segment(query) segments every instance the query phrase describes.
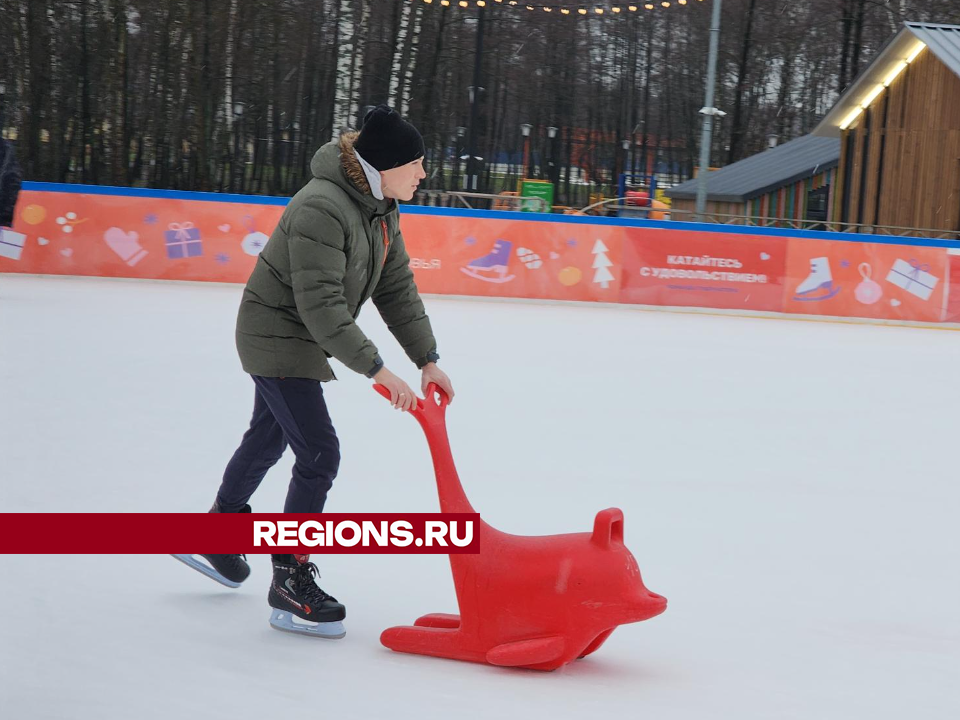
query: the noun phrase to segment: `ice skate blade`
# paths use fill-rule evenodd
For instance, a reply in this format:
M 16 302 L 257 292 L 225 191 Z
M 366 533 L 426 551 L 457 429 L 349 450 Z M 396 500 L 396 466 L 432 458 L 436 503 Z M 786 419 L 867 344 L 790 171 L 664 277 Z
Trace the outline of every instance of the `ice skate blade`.
M 173 557 L 208 577 L 227 587 L 234 589 L 240 587 L 240 583 L 229 580 L 211 567 L 197 559 L 193 555 L 185 554 L 172 554 Z
M 498 284 L 508 282 L 515 278 L 515 275 L 503 276 L 487 276 L 466 267 L 461 267 L 460 270 L 467 275 L 476 279 L 487 282 Z
M 796 301 L 824 301 L 832 298 L 840 292 L 841 288 L 839 285 L 833 288 L 828 288 L 826 294 L 812 296 L 811 294 L 823 288 L 813 289 L 804 293 L 796 293 L 793 299 Z
M 343 638 L 346 633 L 342 621 L 314 623 L 310 623 L 300 620 L 287 611 L 273 609 L 270 619 L 270 625 L 277 630 L 327 639 L 336 639 Z

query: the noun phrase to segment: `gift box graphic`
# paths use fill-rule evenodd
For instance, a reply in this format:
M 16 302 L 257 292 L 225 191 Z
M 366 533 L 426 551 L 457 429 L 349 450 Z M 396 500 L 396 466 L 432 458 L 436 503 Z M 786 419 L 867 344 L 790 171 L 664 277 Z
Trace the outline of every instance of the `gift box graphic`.
M 202 256 L 202 245 L 199 229 L 194 226 L 192 222 L 170 223 L 164 233 L 168 259 L 179 259 L 198 256 Z
M 0 228 L 0 257 L 4 257 L 13 260 L 19 260 L 25 243 L 26 237 L 25 235 L 8 229 Z
M 922 264 L 913 258 L 909 261 L 897 259 L 885 280 L 924 300 L 928 300 L 937 284 L 939 279 L 928 272 L 930 268 L 928 264 Z

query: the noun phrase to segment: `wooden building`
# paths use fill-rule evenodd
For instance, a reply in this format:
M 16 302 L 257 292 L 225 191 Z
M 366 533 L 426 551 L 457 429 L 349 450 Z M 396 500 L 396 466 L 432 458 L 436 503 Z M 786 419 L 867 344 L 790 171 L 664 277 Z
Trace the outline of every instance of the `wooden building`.
M 814 227 L 832 219 L 831 203 L 840 153 L 840 143 L 835 139 L 807 135 L 788 142 L 709 173 L 707 180 L 706 220 L 723 223 L 789 227 Z M 669 188 L 665 194 L 672 199 L 671 220 L 691 220 L 694 216 L 698 183 L 697 178 Z
M 841 154 L 837 188 L 833 195 L 833 215 L 839 222 L 865 226 L 858 229 L 880 233 L 905 234 L 902 229 L 916 230 L 912 234 L 952 237 L 960 231 L 960 26 L 908 22 L 902 30 L 890 40 L 843 94 L 814 131 L 815 135 L 841 139 Z

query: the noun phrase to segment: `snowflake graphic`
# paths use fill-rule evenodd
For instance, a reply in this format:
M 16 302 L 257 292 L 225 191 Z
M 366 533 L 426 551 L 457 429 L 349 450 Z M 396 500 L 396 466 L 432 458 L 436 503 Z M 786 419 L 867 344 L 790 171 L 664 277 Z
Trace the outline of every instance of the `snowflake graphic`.
M 577 244 L 577 240 L 573 239 L 568 239 L 567 244 L 570 247 L 575 247 Z
M 847 260 L 842 260 L 840 264 L 842 268 L 847 268 L 850 266 L 850 262 Z
M 248 255 L 255 256 L 259 255 L 267 243 L 269 238 L 265 233 L 255 231 L 248 234 L 241 243 L 242 250 Z
M 226 265 L 230 260 L 230 256 L 224 253 L 218 253 L 215 258 L 218 263 Z
M 152 225 L 158 223 L 158 217 L 154 214 L 150 213 L 144 217 L 143 222 L 148 225 Z

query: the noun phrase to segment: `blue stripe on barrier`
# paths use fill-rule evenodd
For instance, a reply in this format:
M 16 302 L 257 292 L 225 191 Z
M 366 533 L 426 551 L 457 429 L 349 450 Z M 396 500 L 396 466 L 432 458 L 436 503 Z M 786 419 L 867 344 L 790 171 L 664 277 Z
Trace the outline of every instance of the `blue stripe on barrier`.
M 659 221 L 636 219 L 533 213 L 514 211 L 493 211 L 421 206 L 401 206 L 404 214 L 530 221 L 676 230 L 728 234 L 835 240 L 850 242 L 939 247 L 960 248 L 960 240 L 951 240 L 880 235 L 866 235 L 835 232 L 753 227 L 721 224 L 671 221 Z
M 290 201 L 288 197 L 249 195 L 222 193 L 152 189 L 58 183 L 38 182 L 29 181 L 22 184 L 23 190 L 131 197 L 187 200 L 194 201 L 239 203 L 284 206 Z
M 401 205 L 401 213 L 412 215 L 506 220 L 676 230 L 721 234 L 753 235 L 759 237 L 779 237 L 836 240 L 847 242 L 947 248 L 960 248 L 960 240 L 953 240 L 877 235 L 869 235 L 822 231 L 798 230 L 703 223 L 534 213 L 530 212 L 479 210 L 411 205 Z M 288 204 L 289 198 L 284 197 L 120 187 L 27 181 L 22 184 L 23 190 L 198 201 L 240 203 L 279 206 Z

